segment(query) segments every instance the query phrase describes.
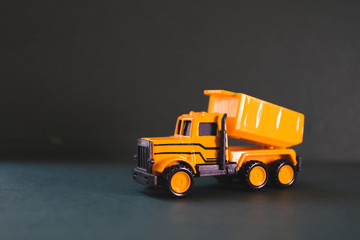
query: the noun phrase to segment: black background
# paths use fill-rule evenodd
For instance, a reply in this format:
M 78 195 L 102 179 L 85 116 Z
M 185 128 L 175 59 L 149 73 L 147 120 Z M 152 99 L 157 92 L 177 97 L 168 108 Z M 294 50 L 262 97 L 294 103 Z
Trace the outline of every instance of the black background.
M 1 14 L 0 137 L 2 154 L 51 155 L 73 154 L 88 155 L 116 155 L 135 153 L 137 138 L 147 136 L 163 136 L 172 134 L 177 116 L 192 110 L 197 111 L 207 110 L 208 97 L 203 95 L 203 89 L 224 89 L 248 94 L 303 113 L 306 117 L 304 143 L 296 149 L 307 159 L 320 160 L 359 159 L 360 151 L 358 147 L 360 111 L 359 81 L 360 47 L 360 5 L 353 1 L 141 1 L 2 1 Z
M 360 150 L 358 146 L 360 107 L 359 85 L 360 69 L 360 5 L 355 1 L 121 1 L 38 1 L 13 0 L 0 3 L 0 239 L 204 239 L 357 239 L 360 210 L 360 193 L 358 185 Z M 188 197 L 181 199 L 170 198 L 162 189 L 148 189 L 132 180 L 131 175 L 135 162 L 129 162 L 136 151 L 136 138 L 148 136 L 165 136 L 173 133 L 177 116 L 190 111 L 207 110 L 208 97 L 203 95 L 203 89 L 222 89 L 245 93 L 303 113 L 306 117 L 304 143 L 296 147 L 297 153 L 303 156 L 303 167 L 294 186 L 282 191 L 268 184 L 262 191 L 248 192 L 237 180 L 230 184 L 221 184 L 214 178 L 197 178 L 194 189 Z

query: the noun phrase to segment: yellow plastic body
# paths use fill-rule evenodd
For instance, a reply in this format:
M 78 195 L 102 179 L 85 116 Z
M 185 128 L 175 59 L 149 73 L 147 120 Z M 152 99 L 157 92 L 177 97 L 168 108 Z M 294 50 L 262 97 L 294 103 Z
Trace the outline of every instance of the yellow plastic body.
M 226 121 L 227 125 L 227 132 L 229 137 L 250 141 L 258 144 L 281 148 L 285 148 L 296 145 L 301 143 L 303 139 L 304 115 L 300 113 L 273 104 L 241 93 L 237 93 L 221 90 L 205 90 L 204 94 L 210 96 L 208 111 L 210 113 L 227 113 L 228 116 Z
M 230 162 L 237 163 L 238 171 L 245 162 L 252 160 L 260 161 L 267 165 L 279 159 L 288 160 L 295 166 L 297 165 L 296 154 L 294 150 L 286 148 L 287 147 L 298 144 L 302 142 L 304 119 L 303 114 L 242 94 L 233 93 L 221 90 L 214 90 L 210 91 L 205 91 L 205 95 L 210 95 L 209 112 L 192 112 L 179 116 L 175 128 L 174 135 L 166 137 L 142 138 L 152 142 L 152 157 L 154 161 L 151 172 L 155 175 L 160 176 L 164 173 L 165 169 L 173 165 L 180 164 L 185 165 L 196 174 L 197 172 L 196 165 L 213 164 L 219 164 L 219 154 L 221 150 L 221 123 L 224 113 L 228 114 L 226 122 L 227 133 L 229 137 L 239 138 L 258 143 L 258 146 L 228 146 L 228 141 L 226 135 L 225 148 L 226 146 L 225 154 L 226 162 Z M 199 123 L 217 123 L 217 128 L 216 135 L 212 136 L 200 136 L 199 131 Z M 180 182 L 187 183 L 186 177 L 179 174 L 178 179 L 171 183 L 173 188 L 176 188 L 180 192 L 184 190 L 188 184 L 181 185 Z M 259 183 L 265 179 L 259 168 L 255 175 L 250 177 L 255 183 Z M 286 183 L 291 177 L 291 172 L 285 168 L 282 172 L 280 181 Z M 187 136 L 183 133 L 185 121 L 191 121 L 191 126 Z
M 239 168 L 246 162 L 250 160 L 257 160 L 262 162 L 265 164 L 269 164 L 279 159 L 288 160 L 296 166 L 297 165 L 296 156 L 296 152 L 292 149 L 270 149 L 261 147 L 245 146 L 229 146 L 229 162 L 236 162 Z

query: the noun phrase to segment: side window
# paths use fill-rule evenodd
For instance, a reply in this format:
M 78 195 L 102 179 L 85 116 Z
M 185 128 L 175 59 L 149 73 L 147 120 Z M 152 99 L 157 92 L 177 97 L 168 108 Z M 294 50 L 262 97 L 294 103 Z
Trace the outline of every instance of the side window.
M 217 123 L 200 123 L 199 126 L 199 136 L 216 136 L 217 134 Z
M 190 136 L 191 126 L 191 121 L 184 121 L 183 128 L 183 135 L 186 136 Z
M 182 121 L 180 119 L 178 122 L 177 130 L 177 134 L 180 135 L 181 125 Z

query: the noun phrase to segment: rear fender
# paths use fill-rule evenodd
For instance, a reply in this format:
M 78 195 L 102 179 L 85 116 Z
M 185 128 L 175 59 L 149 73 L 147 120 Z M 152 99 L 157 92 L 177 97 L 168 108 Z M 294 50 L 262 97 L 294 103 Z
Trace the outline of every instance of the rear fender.
M 289 160 L 291 162 L 296 166 L 298 165 L 298 162 L 296 158 L 296 154 L 294 150 L 290 149 L 285 149 L 283 150 L 277 150 L 259 153 L 243 153 L 238 162 L 238 169 L 240 169 L 242 165 L 248 161 L 253 160 L 257 160 L 262 162 L 265 164 L 270 164 L 275 161 L 279 159 Z

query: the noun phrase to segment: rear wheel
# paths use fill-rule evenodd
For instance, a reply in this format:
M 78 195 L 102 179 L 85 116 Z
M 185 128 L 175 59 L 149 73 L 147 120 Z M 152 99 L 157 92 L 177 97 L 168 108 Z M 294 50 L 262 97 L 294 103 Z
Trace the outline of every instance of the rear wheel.
M 294 183 L 296 179 L 296 172 L 293 163 L 287 160 L 278 160 L 274 162 L 273 167 L 273 174 L 272 172 L 273 181 L 275 185 L 281 188 L 287 188 L 294 184 Z
M 252 160 L 243 164 L 243 165 L 240 170 L 241 175 L 242 179 L 246 186 L 250 189 L 255 190 L 263 188 L 266 184 L 268 180 L 268 172 L 267 168 L 265 164 L 259 161 L 256 161 Z
M 191 170 L 185 166 L 181 165 L 177 165 L 171 167 L 165 177 L 168 191 L 174 196 L 178 197 L 182 197 L 188 194 L 191 190 L 193 185 L 194 179 L 193 174 Z

